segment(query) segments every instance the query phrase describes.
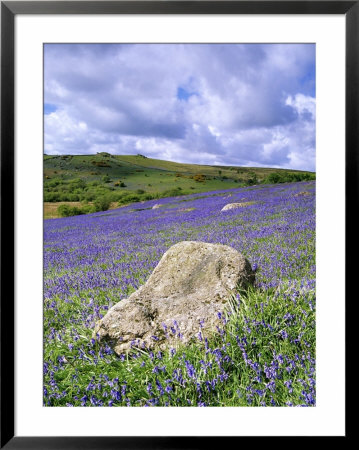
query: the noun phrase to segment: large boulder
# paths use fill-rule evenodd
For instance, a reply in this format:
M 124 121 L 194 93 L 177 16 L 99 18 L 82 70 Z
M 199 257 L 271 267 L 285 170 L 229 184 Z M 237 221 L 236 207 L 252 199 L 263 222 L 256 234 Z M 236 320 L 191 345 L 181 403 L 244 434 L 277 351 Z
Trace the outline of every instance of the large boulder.
M 199 242 L 185 241 L 172 246 L 163 256 L 146 283 L 129 297 L 114 305 L 102 319 L 96 324 L 95 331 L 99 338 L 108 341 L 118 355 L 126 351 L 133 346 L 151 348 L 158 346 L 163 349 L 179 342 L 186 344 L 201 331 L 203 337 L 215 331 L 219 321 L 218 312 L 223 310 L 232 292 L 238 287 L 245 287 L 254 282 L 255 276 L 250 264 L 239 252 L 229 246 Z

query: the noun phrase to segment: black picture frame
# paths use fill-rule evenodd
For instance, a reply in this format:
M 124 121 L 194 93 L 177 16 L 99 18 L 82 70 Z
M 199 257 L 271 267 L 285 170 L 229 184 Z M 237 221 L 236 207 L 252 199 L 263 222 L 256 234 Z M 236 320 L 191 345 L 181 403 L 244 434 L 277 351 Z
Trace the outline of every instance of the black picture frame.
M 15 414 L 14 369 L 14 247 L 14 114 L 14 19 L 17 14 L 228 14 L 334 14 L 345 15 L 346 25 L 346 175 L 345 183 L 346 195 L 345 203 L 346 237 L 346 306 L 351 292 L 355 292 L 355 250 L 358 242 L 357 221 L 352 218 L 358 203 L 359 95 L 359 1 L 235 1 L 7 1 L 1 2 L 1 212 L 1 351 L 1 434 L 0 447 L 8 449 L 108 449 L 121 448 L 125 449 L 200 448 L 212 445 L 227 445 L 238 444 L 238 437 L 164 437 L 27 437 L 14 435 Z M 346 357 L 346 374 L 350 374 L 350 360 Z M 346 343 L 348 343 L 348 317 L 346 312 Z M 347 422 L 345 439 L 350 436 Z M 346 406 L 348 398 L 346 389 Z M 287 440 L 292 438 L 281 438 Z

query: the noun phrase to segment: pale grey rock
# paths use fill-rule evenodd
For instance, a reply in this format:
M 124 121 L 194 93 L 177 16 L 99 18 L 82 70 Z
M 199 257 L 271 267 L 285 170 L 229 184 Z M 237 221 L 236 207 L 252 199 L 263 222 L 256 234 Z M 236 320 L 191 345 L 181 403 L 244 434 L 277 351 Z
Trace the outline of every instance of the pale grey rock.
M 114 305 L 96 325 L 95 332 L 100 339 L 108 341 L 118 355 L 131 349 L 131 343 L 140 348 L 145 343 L 146 348 L 175 346 L 179 343 L 187 344 L 200 332 L 200 321 L 203 321 L 202 335 L 207 336 L 215 331 L 219 321 L 217 313 L 223 311 L 228 300 L 237 287 L 246 287 L 254 282 L 255 276 L 250 264 L 239 252 L 229 246 L 200 242 L 184 241 L 173 246 L 165 253 L 145 284 L 130 296 Z
M 239 203 L 230 203 L 224 206 L 221 211 L 227 211 L 229 210 L 243 207 L 248 206 L 255 203 L 256 202 L 243 202 Z

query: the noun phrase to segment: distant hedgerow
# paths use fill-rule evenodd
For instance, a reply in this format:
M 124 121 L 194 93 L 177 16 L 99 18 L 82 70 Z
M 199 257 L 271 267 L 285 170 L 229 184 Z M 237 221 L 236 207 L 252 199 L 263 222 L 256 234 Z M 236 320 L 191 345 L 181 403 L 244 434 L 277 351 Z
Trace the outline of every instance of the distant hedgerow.
M 264 181 L 264 183 L 269 184 L 285 183 L 290 182 L 310 181 L 315 180 L 316 176 L 315 173 L 306 172 L 300 173 L 294 173 L 283 171 L 285 172 L 275 172 L 270 174 Z

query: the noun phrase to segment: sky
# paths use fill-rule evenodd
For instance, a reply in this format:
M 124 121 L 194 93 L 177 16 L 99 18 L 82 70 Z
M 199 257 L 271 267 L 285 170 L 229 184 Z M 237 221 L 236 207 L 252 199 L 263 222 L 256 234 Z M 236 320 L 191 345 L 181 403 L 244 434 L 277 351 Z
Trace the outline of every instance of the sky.
M 251 166 L 284 168 L 315 171 L 315 44 L 45 44 L 44 57 L 44 150 L 46 154 L 93 154 L 104 151 L 114 154 L 141 154 L 148 157 L 195 164 Z

